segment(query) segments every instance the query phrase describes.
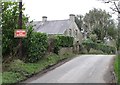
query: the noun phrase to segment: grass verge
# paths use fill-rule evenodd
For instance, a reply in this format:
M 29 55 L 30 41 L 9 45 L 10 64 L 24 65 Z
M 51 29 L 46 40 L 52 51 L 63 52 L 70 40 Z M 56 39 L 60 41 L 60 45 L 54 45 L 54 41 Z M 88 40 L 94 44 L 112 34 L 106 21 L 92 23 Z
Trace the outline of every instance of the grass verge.
M 9 64 L 9 66 L 8 70 L 2 73 L 2 85 L 6 85 L 10 84 L 17 83 L 30 77 L 35 74 L 39 73 L 41 71 L 46 69 L 50 66 L 54 65 L 61 61 L 65 59 L 71 58 L 76 55 L 74 54 L 65 54 L 61 56 L 54 54 L 50 54 L 52 55 L 49 55 L 41 59 L 39 62 L 35 63 L 25 63 L 22 61 L 18 59 L 19 60 L 15 60 Z
M 114 67 L 115 72 L 117 79 L 118 85 L 120 85 L 120 55 L 118 55 L 115 60 Z

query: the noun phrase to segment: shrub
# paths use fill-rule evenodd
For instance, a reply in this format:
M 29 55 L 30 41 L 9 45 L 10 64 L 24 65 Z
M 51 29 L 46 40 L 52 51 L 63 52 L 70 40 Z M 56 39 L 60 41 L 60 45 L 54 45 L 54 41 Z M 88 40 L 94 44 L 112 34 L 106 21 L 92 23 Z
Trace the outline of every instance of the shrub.
M 97 40 L 97 35 L 96 34 L 92 34 L 91 33 L 90 38 L 93 42 L 96 42 Z
M 9 57 L 9 55 L 13 55 L 12 56 L 13 59 L 14 55 L 19 48 L 17 48 L 17 47 L 19 43 L 19 39 L 15 38 L 14 37 L 14 31 L 15 29 L 19 29 L 20 27 L 18 25 L 19 7 L 17 2 L 4 2 L 0 4 L 2 5 L 1 6 L 3 10 L 2 10 L 1 14 L 3 15 L 1 19 L 0 26 L 2 26 L 1 30 L 0 28 L 0 33 L 2 33 L 2 42 L 1 40 L 2 44 L 2 52 L 3 60 Z M 22 24 L 23 22 L 22 27 L 23 29 L 27 29 L 31 26 L 26 25 L 25 23 L 29 22 L 28 21 L 28 16 L 27 16 L 23 14 L 22 17 Z M 23 6 L 22 12 L 23 11 L 25 10 Z M 1 35 L 0 37 L 1 39 Z
M 96 50 L 100 50 L 104 52 L 105 53 L 109 54 L 113 54 L 114 52 L 114 55 L 116 51 L 115 47 L 109 46 L 104 44 L 96 43 L 95 43 L 88 39 L 89 40 L 85 40 L 83 43 L 84 46 L 87 50 L 89 52 L 91 48 L 95 49 Z
M 61 47 L 72 47 L 73 46 L 73 42 L 74 38 L 73 37 L 65 36 L 56 36 L 54 42 L 55 42 L 54 53 L 58 54 L 59 51 Z
M 58 38 L 56 37 L 54 40 L 54 45 L 55 45 L 54 49 L 54 53 L 58 54 L 60 49 L 59 43 L 60 43 Z
M 37 64 L 35 63 L 25 63 L 22 61 L 18 59 L 16 60 L 15 60 L 9 64 L 9 70 L 7 71 L 11 71 L 15 73 L 19 73 L 24 76 L 27 77 L 28 77 L 33 74 L 37 71 L 39 70 L 37 69 L 39 69 Z
M 64 47 L 72 47 L 73 46 L 73 42 L 74 38 L 73 37 L 65 36 L 57 36 L 57 39 L 59 43 L 58 42 L 59 46 Z
M 37 61 L 44 56 L 47 50 L 48 45 L 47 40 L 47 35 L 43 33 L 33 32 L 32 33 L 29 39 L 28 38 L 29 43 L 28 41 L 27 55 L 26 61 L 32 62 L 36 62 Z
M 108 54 L 115 53 L 116 50 L 115 47 L 104 45 L 106 44 L 100 44 L 96 45 L 96 48 L 94 49 L 102 50 L 103 52 Z
M 89 39 L 88 39 L 84 41 L 83 44 L 84 46 L 87 50 L 88 53 L 90 50 L 94 45 L 93 46 L 93 41 Z

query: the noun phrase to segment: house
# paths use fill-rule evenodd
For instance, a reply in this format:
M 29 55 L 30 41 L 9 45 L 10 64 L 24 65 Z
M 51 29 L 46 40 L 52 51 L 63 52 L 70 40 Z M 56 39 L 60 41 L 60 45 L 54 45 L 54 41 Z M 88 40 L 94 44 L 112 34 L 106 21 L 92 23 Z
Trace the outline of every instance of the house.
M 33 22 L 34 28 L 33 26 L 34 30 L 34 31 L 48 34 L 49 36 L 60 35 L 69 36 L 74 37 L 74 44 L 79 42 L 80 44 L 82 41 L 82 36 L 83 38 L 82 34 L 77 25 L 75 22 L 75 15 L 74 14 L 70 14 L 69 17 L 69 19 L 63 20 L 57 20 L 47 21 L 47 17 L 45 16 L 42 17 L 42 21 L 35 21 Z

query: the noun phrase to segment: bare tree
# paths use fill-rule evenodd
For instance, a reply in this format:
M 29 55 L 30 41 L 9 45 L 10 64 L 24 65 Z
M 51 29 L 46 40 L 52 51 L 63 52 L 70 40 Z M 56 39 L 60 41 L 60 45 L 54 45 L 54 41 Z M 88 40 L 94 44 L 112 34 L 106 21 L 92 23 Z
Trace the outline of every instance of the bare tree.
M 120 6 L 118 5 L 118 1 L 120 4 L 120 0 L 99 0 L 97 1 L 102 1 L 104 3 L 111 3 L 115 6 L 114 7 L 110 7 L 110 9 L 111 9 L 115 12 L 119 13 L 120 15 Z

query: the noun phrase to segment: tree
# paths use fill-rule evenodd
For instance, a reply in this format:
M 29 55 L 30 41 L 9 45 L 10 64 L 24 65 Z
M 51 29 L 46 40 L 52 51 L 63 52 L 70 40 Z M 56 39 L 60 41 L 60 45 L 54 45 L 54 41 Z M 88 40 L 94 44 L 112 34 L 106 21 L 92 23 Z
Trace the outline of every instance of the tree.
M 1 22 L 2 28 L 2 50 L 3 58 L 8 55 L 9 55 L 13 56 L 19 48 L 18 42 L 20 41 L 16 38 L 14 38 L 14 30 L 17 29 L 18 29 L 18 25 L 19 11 L 19 7 L 18 2 L 2 2 L 2 18 Z M 29 29 L 32 27 L 30 26 L 26 26 L 27 21 L 28 23 L 28 18 L 27 16 L 23 14 L 22 17 L 22 22 L 23 26 L 22 27 L 23 29 L 27 29 L 29 32 Z M 23 7 L 22 11 L 26 10 L 24 8 Z
M 112 16 L 104 10 L 100 9 L 98 9 L 94 8 L 94 9 L 89 11 L 89 13 L 86 13 L 86 14 L 83 20 L 84 20 L 84 22 L 86 29 L 90 35 L 92 32 L 92 34 L 96 34 L 98 39 L 98 40 L 102 40 L 103 42 L 104 38 L 104 37 L 109 36 L 110 36 L 108 32 L 109 27 L 112 27 L 114 30 L 115 26 L 114 22 L 111 18 Z
M 83 20 L 83 15 L 78 15 L 76 16 L 75 17 L 75 21 L 79 29 L 82 30 Z
M 117 33 L 116 43 L 117 42 L 116 44 L 117 50 L 120 50 L 120 0 L 98 0 L 103 2 L 106 3 L 111 3 L 115 6 L 111 7 L 110 6 L 110 10 L 111 8 L 114 13 L 118 13 L 118 28 L 116 33 Z
M 107 34 L 107 35 L 113 38 L 114 39 L 118 38 L 117 37 L 117 33 L 116 35 L 117 31 L 117 27 L 116 27 L 114 22 L 113 21 L 113 20 L 109 22 L 109 26 L 107 30 L 106 28 Z

